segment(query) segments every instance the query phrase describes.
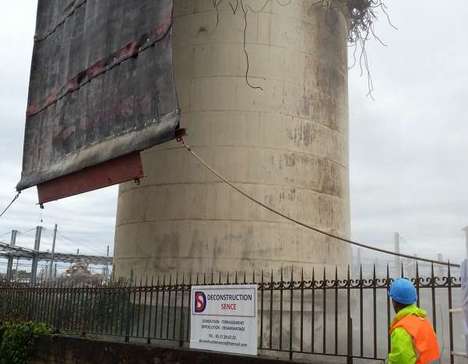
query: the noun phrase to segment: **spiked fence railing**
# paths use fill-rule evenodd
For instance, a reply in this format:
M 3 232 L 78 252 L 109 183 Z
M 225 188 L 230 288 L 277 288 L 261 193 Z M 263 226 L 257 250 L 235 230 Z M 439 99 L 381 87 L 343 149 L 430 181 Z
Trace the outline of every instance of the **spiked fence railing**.
M 375 266 L 368 272 L 363 272 L 362 266 L 352 273 L 349 268 L 339 275 L 338 267 L 332 275 L 327 270 L 314 271 L 307 275 L 302 271 L 282 270 L 276 274 L 263 272 L 250 274 L 169 274 L 127 282 L 110 282 L 98 286 L 92 285 L 68 286 L 66 281 L 51 282 L 40 282 L 33 286 L 23 284 L 5 283 L 0 284 L 0 321 L 29 320 L 48 323 L 58 332 L 66 334 L 98 336 L 151 343 L 170 342 L 182 346 L 187 345 L 190 338 L 190 290 L 193 285 L 258 284 L 258 346 L 260 353 L 272 353 L 292 359 L 307 355 L 321 355 L 347 357 L 349 363 L 354 358 L 384 361 L 390 346 L 388 330 L 393 314 L 387 291 L 393 279 L 387 265 L 385 274 L 377 275 Z M 418 303 L 426 309 L 436 331 L 447 362 L 454 363 L 454 347 L 460 328 L 454 322 L 450 309 L 460 297 L 460 279 L 452 273 L 450 266 L 446 268 L 443 276 L 434 274 L 434 266 L 428 266 L 423 276 L 417 264 L 412 279 L 418 291 Z

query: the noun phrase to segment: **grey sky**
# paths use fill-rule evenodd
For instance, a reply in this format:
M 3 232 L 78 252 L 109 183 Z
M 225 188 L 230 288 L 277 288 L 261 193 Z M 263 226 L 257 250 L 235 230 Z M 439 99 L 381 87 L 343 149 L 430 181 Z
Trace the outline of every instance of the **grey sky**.
M 441 6 L 441 1 L 429 0 L 387 0 L 392 21 L 400 30 L 393 30 L 382 17 L 377 26 L 378 35 L 389 45 L 384 47 L 373 41 L 367 45 L 375 87 L 375 102 L 366 97 L 366 80 L 360 76 L 358 67 L 350 71 L 350 165 L 353 238 L 391 248 L 394 230 L 403 235 L 402 251 L 432 258 L 439 252 L 453 260 L 459 260 L 464 253 L 464 236 L 460 228 L 468 224 L 468 142 L 468 118 L 466 110 L 468 75 L 467 27 L 468 5 L 465 0 L 452 0 L 449 6 Z M 30 62 L 35 19 L 36 1 L 18 1 L 10 4 L 0 15 L 0 208 L 12 198 L 21 170 L 22 146 Z M 53 223 L 58 223 L 60 232 L 58 249 L 64 251 L 80 250 L 85 253 L 104 254 L 108 243 L 113 242 L 117 189 L 113 187 L 49 204 L 42 212 L 36 204 L 37 198 L 35 189 L 25 191 L 6 217 L 0 219 L 0 240 L 8 240 L 8 231 L 13 228 L 23 231 L 30 230 L 42 220 L 46 228 L 44 244 L 45 249 L 49 248 Z M 32 246 L 33 231 L 19 235 L 19 244 Z

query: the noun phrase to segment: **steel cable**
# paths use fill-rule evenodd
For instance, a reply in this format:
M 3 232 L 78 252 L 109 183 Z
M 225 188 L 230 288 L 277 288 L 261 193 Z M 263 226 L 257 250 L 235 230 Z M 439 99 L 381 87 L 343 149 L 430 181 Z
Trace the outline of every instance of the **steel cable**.
M 392 251 L 379 248 L 366 244 L 358 242 L 330 233 L 295 219 L 281 212 L 258 200 L 246 192 L 229 181 L 225 177 L 215 170 L 186 143 L 183 137 L 179 138 L 188 152 L 213 174 L 226 184 L 249 200 L 269 211 L 277 215 L 298 225 L 310 230 L 348 244 L 366 249 L 385 254 L 402 257 L 408 259 L 426 262 L 433 264 L 456 267 L 460 267 L 460 265 L 431 259 L 411 256 L 406 254 L 392 252 Z
M 20 196 L 20 192 L 17 192 L 17 193 L 11 201 L 0 214 L 0 218 L 4 216 L 4 215 L 9 209 L 13 204 L 19 197 Z

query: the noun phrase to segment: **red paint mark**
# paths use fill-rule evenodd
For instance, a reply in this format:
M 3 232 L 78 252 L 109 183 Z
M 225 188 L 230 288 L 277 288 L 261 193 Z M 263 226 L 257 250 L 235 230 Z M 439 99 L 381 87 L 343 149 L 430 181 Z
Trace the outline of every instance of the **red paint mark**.
M 145 42 L 152 44 L 162 41 L 172 26 L 172 16 L 168 16 L 163 22 L 154 28 L 150 34 L 143 34 L 138 41 L 132 41 L 106 57 L 96 62 L 80 72 L 66 83 L 59 91 L 54 90 L 44 99 L 39 102 L 31 102 L 27 110 L 26 117 L 34 116 L 56 102 L 60 99 L 77 90 L 84 84 L 97 77 L 108 69 L 117 65 L 133 57 L 137 57 L 140 52 L 144 49 Z
M 71 196 L 125 182 L 142 178 L 144 176 L 140 153 L 136 152 L 125 156 L 114 159 L 69 175 L 64 176 L 44 183 L 37 186 L 38 190 L 39 202 L 41 204 Z

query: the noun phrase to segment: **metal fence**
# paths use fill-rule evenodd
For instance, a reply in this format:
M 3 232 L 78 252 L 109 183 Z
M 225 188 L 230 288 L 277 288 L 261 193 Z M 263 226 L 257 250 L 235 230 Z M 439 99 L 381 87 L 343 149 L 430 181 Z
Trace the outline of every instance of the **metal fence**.
M 164 341 L 185 347 L 190 339 L 190 292 L 192 285 L 258 284 L 258 346 L 260 353 L 297 359 L 312 355 L 337 356 L 349 359 L 385 360 L 390 344 L 388 329 L 393 317 L 393 311 L 387 291 L 392 279 L 387 265 L 385 274 L 377 274 L 375 265 L 370 272 L 343 270 L 336 269 L 331 275 L 326 269 L 316 270 L 307 275 L 302 271 L 283 270 L 275 274 L 262 272 L 255 274 L 169 274 L 126 282 L 113 282 L 98 286 L 85 284 L 69 286 L 67 281 L 51 282 L 40 282 L 34 286 L 8 283 L 0 284 L 0 320 L 30 320 L 48 323 L 59 333 L 105 337 L 129 341 L 153 343 Z M 413 279 L 418 292 L 418 304 L 427 310 L 439 338 L 443 353 L 442 362 L 455 363 L 454 351 L 456 343 L 461 337 L 461 326 L 455 323 L 449 310 L 460 297 L 460 280 L 448 266 L 442 276 L 434 274 L 434 266 L 428 268 L 428 274 L 421 275 L 416 264 Z

